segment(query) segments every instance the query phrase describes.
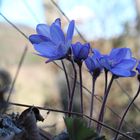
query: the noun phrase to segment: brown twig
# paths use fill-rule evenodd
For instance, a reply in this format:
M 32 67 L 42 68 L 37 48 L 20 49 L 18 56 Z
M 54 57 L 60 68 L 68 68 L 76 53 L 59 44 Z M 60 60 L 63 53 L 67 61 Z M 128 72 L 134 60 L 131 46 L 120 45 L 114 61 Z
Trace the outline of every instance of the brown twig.
M 98 121 L 95 119 L 91 118 L 88 116 L 87 115 L 76 112 L 72 112 L 61 110 L 49 108 L 39 107 L 41 106 L 34 106 L 38 108 L 38 109 L 45 110 L 55 112 L 67 114 L 70 113 L 74 115 L 80 116 L 80 117 L 84 116 L 84 117 L 93 121 L 100 124 L 101 125 L 106 128 L 114 132 L 118 133 L 123 136 L 132 140 L 136 140 L 135 139 L 127 135 L 122 132 L 118 131 L 118 130 L 113 128 L 109 126 L 104 123 L 102 123 Z M 19 103 L 7 102 L 11 105 L 12 105 L 24 107 L 32 107 L 32 105 L 20 104 Z

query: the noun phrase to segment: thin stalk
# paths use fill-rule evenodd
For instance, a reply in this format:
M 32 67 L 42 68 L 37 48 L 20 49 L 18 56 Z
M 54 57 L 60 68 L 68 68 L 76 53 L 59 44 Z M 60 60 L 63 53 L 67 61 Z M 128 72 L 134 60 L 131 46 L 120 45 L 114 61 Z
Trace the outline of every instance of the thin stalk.
M 105 68 L 104 70 L 105 78 L 105 82 L 104 93 L 103 97 L 105 97 L 107 91 L 108 81 L 108 72 Z M 103 122 L 103 120 L 105 109 L 104 111 L 101 115 L 101 120 L 99 121 Z M 101 131 L 100 132 L 101 134 Z
M 71 93 L 70 89 L 70 85 L 69 81 L 68 76 L 65 65 L 63 60 L 61 60 L 62 65 L 64 72 L 66 80 L 68 92 L 68 101 L 69 103 L 70 95 L 70 91 Z
M 83 86 L 82 77 L 82 65 L 79 65 L 79 72 L 80 86 L 80 96 L 81 110 L 81 114 L 83 114 L 83 89 L 82 84 Z
M 69 118 L 71 115 L 73 103 L 73 99 L 76 85 L 77 77 L 77 73 L 75 65 L 73 61 L 71 61 L 74 72 L 74 81 L 72 90 L 70 96 L 70 100 L 68 108 L 69 114 Z
M 23 51 L 22 55 L 20 59 L 20 61 L 17 68 L 14 78 L 12 82 L 11 87 L 9 91 L 9 94 L 6 100 L 7 103 L 9 101 L 13 90 L 18 76 L 23 63 L 26 56 L 28 50 L 28 46 L 25 46 L 24 50 Z
M 21 34 L 28 40 L 28 36 L 16 26 L 7 18 L 0 12 L 0 16 L 1 16 L 14 28 Z
M 138 96 L 140 91 L 140 84 L 136 94 L 132 100 L 127 107 L 122 117 L 117 130 L 120 131 L 122 127 L 122 125 L 124 121 L 124 119 L 127 114 L 127 113 L 135 100 Z M 114 139 L 114 140 L 118 140 L 117 139 L 119 135 L 119 133 L 116 133 L 116 135 Z
M 95 79 L 92 75 L 92 91 L 91 98 L 90 111 L 90 118 L 94 117 L 93 116 L 93 112 L 94 100 L 94 95 L 95 89 L 95 85 L 96 77 Z M 91 118 L 89 121 L 88 127 L 91 127 Z
M 101 122 L 103 122 L 104 116 L 104 114 L 106 103 L 109 93 L 110 90 L 114 79 L 114 74 L 111 79 L 107 89 L 106 88 L 106 92 L 104 96 L 103 101 L 99 115 L 98 121 Z M 98 134 L 100 134 L 102 127 L 102 125 L 98 124 L 97 125 L 97 130 Z
M 126 134 L 119 131 L 114 128 L 110 127 L 110 126 L 103 123 L 99 122 L 95 119 L 91 118 L 87 115 L 76 112 L 71 112 L 71 114 L 78 116 L 83 116 L 88 119 L 90 119 L 95 122 L 100 124 L 104 127 L 114 132 L 117 132 L 121 135 L 129 139 L 134 140 L 135 140 L 135 139 L 127 135 Z M 36 107 L 41 110 L 43 110 L 47 111 L 45 110 L 49 111 L 61 113 L 68 113 L 66 114 L 70 113 L 67 111 L 55 109 L 50 108 L 46 108 L 38 106 L 33 106 Z M 19 103 L 8 102 L 9 105 L 13 105 L 23 107 L 32 107 L 32 105 L 23 104 Z
M 105 95 L 107 89 L 108 81 L 108 71 L 106 69 L 104 73 L 105 73 L 105 84 L 104 95 Z

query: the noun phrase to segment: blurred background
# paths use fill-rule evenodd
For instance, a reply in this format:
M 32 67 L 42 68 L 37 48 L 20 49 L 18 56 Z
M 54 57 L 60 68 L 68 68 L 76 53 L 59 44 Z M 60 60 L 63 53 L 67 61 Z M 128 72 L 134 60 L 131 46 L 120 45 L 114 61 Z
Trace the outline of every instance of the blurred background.
M 72 1 L 60 0 L 55 1 L 53 0 L 0 0 L 0 12 L 23 32 L 28 36 L 35 33 L 36 25 L 42 23 L 51 24 L 57 17 L 61 18 L 63 29 L 66 31 L 69 20 L 74 19 L 76 23 L 76 26 L 81 35 L 75 30 L 74 38 L 73 42 L 79 41 L 84 42 L 90 42 L 93 48 L 98 48 L 103 53 L 108 53 L 112 48 L 121 47 L 128 47 L 132 50 L 134 57 L 140 59 L 140 0 L 70 0 Z M 49 107 L 59 109 L 66 109 L 65 104 L 67 93 L 67 89 L 64 74 L 62 70 L 52 63 L 45 64 L 45 59 L 34 54 L 33 47 L 29 41 L 3 18 L 0 15 L 0 70 L 5 70 L 10 73 L 12 80 L 14 79 L 20 60 L 26 46 L 28 46 L 28 51 L 27 51 L 21 68 L 19 73 L 11 96 L 10 101 L 20 103 Z M 119 115 L 121 116 L 128 103 L 137 90 L 138 84 L 136 77 L 130 79 L 120 78 L 119 81 L 115 81 L 110 94 L 110 96 L 107 105 L 114 110 L 115 113 L 106 108 L 105 124 L 106 123 L 116 128 L 119 121 Z M 123 129 L 124 132 L 129 131 L 138 130 L 140 126 L 140 96 L 135 102 L 135 104 L 128 113 Z M 46 118 L 46 122 L 40 125 L 49 131 L 55 132 L 56 134 L 60 132 L 64 129 L 63 118 L 64 114 L 55 113 L 51 113 L 47 116 L 46 112 L 42 112 Z M 91 91 L 91 78 L 84 65 L 83 70 L 83 84 Z M 102 73 L 97 82 L 96 94 L 102 97 L 104 88 L 103 75 Z M 88 115 L 90 94 L 85 89 L 84 91 L 85 114 L 86 112 Z M 95 107 L 94 118 L 98 117 L 100 102 L 96 100 Z M 78 110 L 79 105 L 78 90 L 78 85 L 77 87 L 77 94 L 75 97 L 75 110 Z M 21 111 L 23 108 L 11 106 L 9 111 Z M 66 61 L 70 76 L 72 74 L 70 65 Z M 110 136 L 110 131 L 104 130 L 105 133 L 109 134 L 108 137 Z M 3 96 L 7 99 L 8 93 Z M 57 63 L 61 66 L 60 62 Z

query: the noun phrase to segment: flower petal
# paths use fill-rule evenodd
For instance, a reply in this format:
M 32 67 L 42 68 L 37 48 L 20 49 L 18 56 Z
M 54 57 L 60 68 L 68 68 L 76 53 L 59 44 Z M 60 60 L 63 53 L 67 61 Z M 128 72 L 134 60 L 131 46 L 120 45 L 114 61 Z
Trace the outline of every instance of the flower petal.
M 68 29 L 67 29 L 66 42 L 71 42 L 72 40 L 73 35 L 74 31 L 74 28 L 75 22 L 76 21 L 72 20 L 69 25 Z
M 29 38 L 30 42 L 33 44 L 38 44 L 45 41 L 50 41 L 50 39 L 46 37 L 41 35 L 33 34 L 34 35 L 30 35 Z
M 72 44 L 72 51 L 74 56 L 78 56 L 80 49 L 81 51 L 82 46 L 80 42 L 76 42 L 78 43 Z
M 131 56 L 131 50 L 128 48 L 115 48 L 114 50 L 113 48 L 109 56 L 110 60 L 113 60 L 115 62 L 113 63 L 118 63 L 123 59 L 129 59 Z
M 132 53 L 130 49 L 131 48 L 127 48 L 127 51 L 125 56 L 124 59 L 130 59 L 132 57 Z
M 54 23 L 55 25 L 61 28 L 61 22 L 60 18 L 57 18 Z
M 63 32 L 62 29 L 54 24 L 52 24 L 50 28 L 51 38 L 52 40 L 55 44 L 59 44 L 61 42 L 65 42 L 65 37 Z
M 59 45 L 57 49 L 57 54 L 59 58 L 63 58 L 67 55 L 69 48 L 63 44 L 62 43 L 60 44 Z
M 85 63 L 90 72 L 92 72 L 96 69 L 98 69 L 96 68 L 100 69 L 100 71 L 104 68 L 101 66 L 96 58 L 95 56 L 94 58 L 94 54 L 93 56 L 89 56 L 85 61 Z
M 46 36 L 46 37 L 50 38 L 50 26 L 49 26 L 45 24 L 38 24 L 36 28 L 37 33 L 40 35 Z
M 117 64 L 115 67 L 129 70 L 133 69 L 136 64 L 137 60 L 133 58 L 131 59 L 125 59 L 120 62 L 122 63 Z
M 136 75 L 136 72 L 135 71 L 131 71 L 131 73 L 130 77 L 132 77 Z
M 102 56 L 98 50 L 99 49 L 92 49 L 93 55 L 98 59 L 102 57 L 100 56 Z
M 90 44 L 88 43 L 82 44 L 79 42 L 78 42 L 74 44 L 73 43 L 72 48 L 73 54 L 75 59 L 80 60 L 85 60 L 88 56 L 90 48 Z
M 34 47 L 36 51 L 40 53 L 40 55 L 48 58 L 55 57 L 56 55 L 55 51 L 56 52 L 57 45 L 56 47 L 52 42 L 43 42 L 39 44 L 34 44 Z
M 116 67 L 110 70 L 113 74 L 118 76 L 121 77 L 128 77 L 132 76 L 132 74 L 130 70 L 122 69 L 124 68 L 118 68 Z
M 107 69 L 108 70 L 112 69 L 111 68 L 110 64 L 109 63 L 109 56 L 106 55 L 102 56 L 99 60 L 99 62 L 102 66 L 103 67 Z
M 89 43 L 87 43 L 83 45 L 78 54 L 78 58 L 81 59 L 85 60 L 88 56 L 89 54 L 90 47 Z
M 94 62 L 91 56 L 89 56 L 85 61 L 85 63 L 89 71 L 89 72 L 93 72 L 96 67 Z

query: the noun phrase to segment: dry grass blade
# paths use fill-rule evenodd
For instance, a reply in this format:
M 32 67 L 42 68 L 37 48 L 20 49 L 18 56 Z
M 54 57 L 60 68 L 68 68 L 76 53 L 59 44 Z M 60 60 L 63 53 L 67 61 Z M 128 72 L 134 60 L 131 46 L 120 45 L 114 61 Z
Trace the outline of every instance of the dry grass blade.
M 115 81 L 120 88 L 125 94 L 128 98 L 130 102 L 131 100 L 132 102 L 132 98 L 129 94 L 121 85 L 118 80 L 115 80 Z M 134 102 L 133 105 L 134 106 L 136 110 L 140 112 L 140 109 Z
M 28 40 L 28 37 L 16 26 L 9 20 L 0 12 L 0 14 L 8 23 L 20 33 Z
M 70 112 L 62 110 L 55 109 L 47 108 L 36 106 L 35 107 L 41 110 L 45 110 L 55 112 L 66 114 L 70 113 L 77 116 L 81 116 L 79 117 L 84 116 L 86 118 L 91 120 L 97 123 L 98 123 L 104 127 L 114 132 L 118 133 L 123 136 L 131 140 L 135 140 L 135 139 L 121 132 L 116 129 L 113 128 L 109 126 L 104 123 L 102 123 L 98 121 L 95 119 L 91 118 L 88 116 L 87 115 L 76 112 Z M 17 103 L 9 102 L 10 105 L 12 105 L 24 107 L 32 107 L 32 105 L 21 104 Z
M 13 90 L 14 86 L 18 76 L 22 65 L 27 52 L 28 48 L 26 45 L 25 47 L 21 57 L 20 61 L 18 65 L 17 70 L 14 77 L 11 87 L 9 91 L 9 94 L 6 101 L 8 102 L 10 100 L 11 94 Z

